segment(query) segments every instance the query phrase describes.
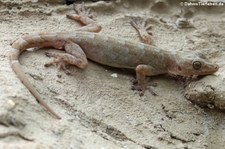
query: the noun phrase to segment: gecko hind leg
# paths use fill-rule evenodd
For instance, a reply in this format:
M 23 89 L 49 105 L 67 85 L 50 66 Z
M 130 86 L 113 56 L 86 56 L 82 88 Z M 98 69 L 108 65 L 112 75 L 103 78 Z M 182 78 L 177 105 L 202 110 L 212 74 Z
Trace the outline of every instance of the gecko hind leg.
M 67 18 L 77 21 L 84 25 L 84 26 L 77 29 L 75 30 L 78 31 L 95 32 L 97 33 L 98 32 L 101 30 L 101 26 L 97 24 L 98 23 L 91 18 L 93 18 L 93 14 L 91 13 L 91 9 L 86 9 L 84 5 L 84 1 L 81 5 L 75 5 L 74 3 L 74 9 L 76 13 L 77 14 L 67 14 Z
M 45 64 L 44 66 L 47 67 L 49 67 L 53 65 L 57 67 L 57 75 L 60 79 L 61 78 L 61 74 L 60 71 L 62 70 L 68 75 L 72 74 L 71 73 L 67 68 L 66 66 L 68 65 L 66 61 L 62 60 L 66 58 L 64 57 L 68 57 L 70 55 L 66 55 L 63 53 L 57 53 L 49 52 L 45 52 L 46 56 L 50 57 L 54 57 L 55 58 L 54 60 L 50 62 Z
M 152 32 L 150 31 L 151 29 L 151 25 L 147 24 L 147 23 L 146 19 L 145 21 L 132 20 L 130 23 L 133 28 L 137 31 L 140 38 L 143 43 L 151 45 L 152 43 L 152 38 L 151 40 Z
M 57 76 L 60 77 L 61 77 L 60 71 L 62 70 L 68 75 L 70 75 L 71 74 L 69 70 L 67 68 L 68 65 L 74 65 L 78 67 L 79 68 L 83 69 L 87 67 L 88 62 L 85 54 L 79 45 L 73 42 L 68 41 L 64 46 L 66 53 L 61 53 L 45 52 L 46 56 L 50 57 L 54 57 L 55 59 L 51 62 L 45 64 L 45 65 L 43 66 L 48 67 L 52 65 L 55 65 L 57 68 Z

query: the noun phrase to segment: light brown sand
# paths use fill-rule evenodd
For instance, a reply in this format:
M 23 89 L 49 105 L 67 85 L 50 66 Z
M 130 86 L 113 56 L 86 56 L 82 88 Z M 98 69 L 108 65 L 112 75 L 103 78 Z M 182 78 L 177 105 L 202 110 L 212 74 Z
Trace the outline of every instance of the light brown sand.
M 38 104 L 34 98 L 18 79 L 10 67 L 7 54 L 10 50 L 10 43 L 24 34 L 44 32 L 67 31 L 72 31 L 79 27 L 79 24 L 66 18 L 66 13 L 73 13 L 73 7 L 55 3 L 33 2 L 26 0 L 0 0 L 0 73 L 0 148 L 12 148 L 16 146 L 20 148 L 96 148 L 100 149 L 123 148 L 158 148 L 162 149 L 173 148 L 222 148 L 225 144 L 224 128 L 225 124 L 224 113 L 208 109 L 203 109 L 195 105 L 185 98 L 184 94 L 191 100 L 205 106 L 224 109 L 224 79 L 225 19 L 224 7 L 200 7 L 192 8 L 185 7 L 185 15 L 189 17 L 195 28 L 177 29 L 175 25 L 176 20 L 180 15 L 181 6 L 177 3 L 164 0 L 146 1 L 117 1 L 113 3 L 100 2 L 94 3 L 86 3 L 92 10 L 96 19 L 103 28 L 100 34 L 105 34 L 132 40 L 139 41 L 137 34 L 129 23 L 134 18 L 143 18 L 152 24 L 153 39 L 155 45 L 169 50 L 192 49 L 200 51 L 219 64 L 221 68 L 216 75 L 206 77 L 196 82 L 191 83 L 189 87 L 185 89 L 181 83 L 169 77 L 163 76 L 152 78 L 152 82 L 157 82 L 159 86 L 153 89 L 160 95 L 154 96 L 147 92 L 142 98 L 130 89 L 134 75 L 120 70 L 115 70 L 90 62 L 87 70 L 81 70 L 74 67 L 69 68 L 74 72 L 72 76 L 63 75 L 60 79 L 56 77 L 56 71 L 54 67 L 44 68 L 43 64 L 51 60 L 44 55 L 44 50 L 23 53 L 20 59 L 21 64 L 29 79 L 45 100 L 63 119 L 59 121 L 53 118 Z M 111 77 L 115 72 L 119 77 Z

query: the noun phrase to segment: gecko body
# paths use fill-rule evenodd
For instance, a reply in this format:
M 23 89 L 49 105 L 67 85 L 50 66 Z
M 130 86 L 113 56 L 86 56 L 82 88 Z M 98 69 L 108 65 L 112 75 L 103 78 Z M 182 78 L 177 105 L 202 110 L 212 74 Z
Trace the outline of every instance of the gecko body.
M 11 65 L 13 69 L 17 74 L 21 80 L 31 92 L 35 97 L 41 99 L 40 95 L 36 91 L 29 82 L 26 77 L 20 66 L 18 59 L 20 54 L 24 51 L 29 48 L 36 47 L 44 48 L 45 47 L 52 47 L 58 49 L 64 49 L 67 43 L 73 42 L 79 45 L 83 50 L 87 58 L 101 64 L 105 65 L 119 68 L 123 68 L 136 69 L 138 72 L 138 67 L 146 67 L 150 66 L 152 70 L 147 68 L 144 76 L 151 76 L 168 73 L 184 76 L 201 75 L 205 75 L 214 73 L 218 70 L 218 66 L 215 64 L 208 61 L 205 57 L 198 53 L 182 52 L 173 52 L 161 49 L 157 47 L 137 42 L 132 42 L 127 40 L 115 38 L 94 33 L 82 32 L 77 32 L 73 33 L 69 32 L 70 33 L 50 33 L 31 35 L 23 36 L 11 45 L 14 49 L 10 56 Z M 87 61 L 80 60 L 78 67 L 83 68 L 87 67 Z M 200 69 L 194 69 L 194 62 L 200 63 Z M 143 73 L 140 68 L 140 71 L 136 74 L 141 76 L 139 79 L 143 79 L 141 75 Z M 46 107 L 47 106 L 45 103 L 41 103 Z M 52 109 L 51 112 L 56 114 Z M 50 110 L 50 107 L 46 108 Z
M 43 48 L 48 47 L 52 47 L 63 51 L 65 45 L 69 42 L 73 42 L 77 44 L 81 47 L 85 54 L 87 58 L 98 63 L 105 65 L 114 67 L 121 68 L 135 69 L 139 64 L 147 65 L 151 66 L 159 71 L 159 74 L 170 73 L 183 76 L 202 75 L 212 74 L 218 69 L 217 65 L 212 63 L 201 54 L 196 52 L 184 51 L 181 52 L 177 51 L 176 52 L 172 51 L 164 50 L 157 47 L 138 42 L 131 41 L 120 38 L 117 38 L 110 36 L 101 35 L 96 33 L 82 32 L 67 32 L 63 33 L 44 33 L 24 36 L 20 38 L 20 39 L 13 43 L 12 47 L 16 49 L 11 55 L 10 60 L 18 60 L 19 55 L 25 50 L 29 48 L 36 47 Z M 192 64 L 195 60 L 201 63 L 201 69 L 197 70 L 194 69 Z M 180 67 L 178 70 L 178 66 Z

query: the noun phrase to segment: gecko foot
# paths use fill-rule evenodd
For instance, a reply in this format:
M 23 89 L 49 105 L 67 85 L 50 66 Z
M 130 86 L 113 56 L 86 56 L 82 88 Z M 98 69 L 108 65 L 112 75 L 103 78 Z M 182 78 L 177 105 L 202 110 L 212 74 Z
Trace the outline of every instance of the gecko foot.
M 101 31 L 102 28 L 101 27 L 97 22 L 93 20 L 93 14 L 91 13 L 91 9 L 89 8 L 85 8 L 84 3 L 83 1 L 83 3 L 79 5 L 75 5 L 74 3 L 74 11 L 77 13 L 73 14 L 67 14 L 67 18 L 74 20 L 81 23 L 82 25 L 83 26 L 75 30 L 77 31 L 94 32 L 98 33 L 97 32 Z
M 137 20 L 132 20 L 130 23 L 134 29 L 138 32 L 139 36 L 144 43 L 148 44 L 152 44 L 152 38 L 151 40 L 152 32 L 150 31 L 152 27 L 152 26 L 146 23 L 148 22 L 146 20 L 142 21 L 135 19 Z
M 148 90 L 153 96 L 157 96 L 157 94 L 153 91 L 152 87 L 156 87 L 157 85 L 157 83 L 146 83 L 138 84 L 138 82 L 139 81 L 135 80 L 134 79 L 133 84 L 131 88 L 133 90 L 137 90 L 138 91 L 140 96 L 143 96 L 146 90 Z
M 84 3 L 83 1 L 81 5 L 75 5 L 75 2 L 73 6 L 74 6 L 74 10 L 77 14 L 81 16 L 85 16 L 91 18 L 93 18 L 93 14 L 91 13 L 91 9 L 90 8 L 86 9 Z
M 47 63 L 43 66 L 48 67 L 49 67 L 53 65 L 57 67 L 57 75 L 60 79 L 62 75 L 61 76 L 60 70 L 63 70 L 67 75 L 71 75 L 71 73 L 68 69 L 68 66 L 67 61 L 66 63 L 63 59 L 63 55 L 60 53 L 58 54 L 50 52 L 45 52 L 46 56 L 50 57 L 54 57 L 55 59 L 52 61 L 48 63 Z

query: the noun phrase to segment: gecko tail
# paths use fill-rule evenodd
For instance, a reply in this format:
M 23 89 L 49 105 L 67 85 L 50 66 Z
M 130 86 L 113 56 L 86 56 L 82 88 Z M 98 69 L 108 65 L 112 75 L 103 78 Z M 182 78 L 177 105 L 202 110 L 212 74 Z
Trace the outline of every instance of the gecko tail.
M 18 77 L 21 81 L 32 94 L 42 106 L 46 108 L 47 112 L 48 111 L 54 116 L 58 119 L 61 119 L 61 117 L 52 110 L 46 103 L 30 82 L 25 76 L 26 76 L 24 72 L 21 67 L 20 62 L 19 64 L 18 58 L 15 57 L 15 53 L 14 52 L 14 56 L 13 53 L 10 57 L 11 66 L 13 70 L 17 75 Z M 16 54 L 16 55 L 20 55 L 18 54 Z

